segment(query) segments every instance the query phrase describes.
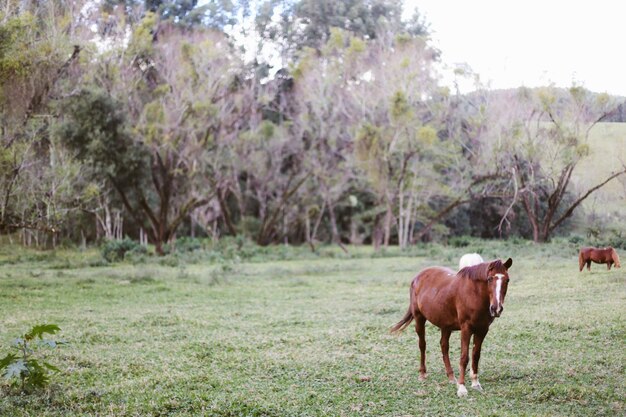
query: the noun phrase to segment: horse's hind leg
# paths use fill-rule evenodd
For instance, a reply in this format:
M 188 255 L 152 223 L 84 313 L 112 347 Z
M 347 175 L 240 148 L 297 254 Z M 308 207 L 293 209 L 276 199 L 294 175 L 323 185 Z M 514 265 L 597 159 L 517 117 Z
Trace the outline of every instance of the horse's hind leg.
M 451 330 L 445 329 L 441 329 L 441 337 L 440 342 L 444 364 L 447 375 L 450 382 L 456 383 L 456 379 L 452 368 L 450 363 L 449 354 L 449 339 L 451 334 Z
M 425 325 L 426 319 L 420 315 L 415 316 L 416 324 L 415 326 L 418 337 L 418 341 L 420 352 L 420 366 L 419 373 L 420 371 L 419 379 L 422 380 L 426 379 L 426 369 L 425 362 L 426 350 L 425 329 Z
M 607 262 L 607 270 L 610 270 L 612 265 L 612 262 Z
M 587 270 L 590 271 L 591 261 L 592 260 L 590 260 L 586 262 L 587 266 Z

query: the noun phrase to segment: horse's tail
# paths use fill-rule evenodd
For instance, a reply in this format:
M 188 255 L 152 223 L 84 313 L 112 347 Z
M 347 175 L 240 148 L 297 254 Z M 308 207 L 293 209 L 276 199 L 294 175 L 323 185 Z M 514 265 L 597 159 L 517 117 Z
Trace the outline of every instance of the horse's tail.
M 584 260 L 583 250 L 581 249 L 579 253 L 579 270 L 582 272 L 583 269 L 585 264 L 585 258 Z
M 414 318 L 413 315 L 414 293 L 413 283 L 410 288 L 410 303 L 406 313 L 401 320 L 390 329 L 391 333 L 401 332 L 411 323 Z
M 391 333 L 400 332 L 404 330 L 411 322 L 413 319 L 413 315 L 411 310 L 411 306 L 409 306 L 409 309 L 401 320 L 401 321 L 396 324 L 392 327 L 390 331 Z

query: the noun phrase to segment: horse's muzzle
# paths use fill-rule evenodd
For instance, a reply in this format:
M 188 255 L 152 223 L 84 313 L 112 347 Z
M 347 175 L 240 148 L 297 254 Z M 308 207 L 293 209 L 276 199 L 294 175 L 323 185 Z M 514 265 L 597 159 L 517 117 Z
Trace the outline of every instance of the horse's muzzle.
M 501 314 L 503 310 L 503 306 L 501 304 L 499 307 L 492 305 L 490 305 L 489 310 L 491 316 L 494 317 L 500 317 Z

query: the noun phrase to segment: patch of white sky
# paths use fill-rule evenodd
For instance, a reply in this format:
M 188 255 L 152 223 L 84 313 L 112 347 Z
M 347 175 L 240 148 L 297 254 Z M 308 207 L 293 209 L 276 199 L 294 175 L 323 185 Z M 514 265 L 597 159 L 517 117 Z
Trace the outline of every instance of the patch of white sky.
M 482 83 L 493 89 L 543 86 L 553 84 L 560 87 L 567 87 L 576 84 L 593 91 L 626 96 L 626 59 L 623 52 L 624 39 L 623 28 L 626 23 L 626 2 L 613 0 L 580 1 L 546 0 L 507 1 L 502 0 L 404 0 L 404 19 L 410 18 L 416 7 L 430 25 L 432 45 L 441 51 L 441 64 L 442 84 L 453 86 L 454 68 L 470 68 L 479 75 Z M 263 61 L 272 63 L 275 71 L 281 64 L 280 50 L 271 44 L 259 45 L 259 37 L 254 28 L 253 16 L 229 31 L 238 44 L 245 46 L 247 62 L 259 56 Z M 460 88 L 465 91 L 471 90 L 475 84 L 469 80 L 460 83 Z M 255 9 L 261 0 L 251 0 L 251 8 Z M 199 0 L 200 6 L 207 0 Z
M 411 16 L 416 7 L 430 25 L 432 44 L 441 51 L 443 82 L 450 83 L 452 70 L 457 66 L 468 66 L 479 75 L 482 82 L 495 89 L 524 86 L 533 87 L 553 84 L 560 87 L 568 87 L 575 83 L 593 91 L 626 96 L 626 59 L 623 52 L 624 38 L 623 29 L 626 22 L 626 2 L 606 0 L 582 1 L 527 0 L 523 1 L 473 0 L 405 0 L 405 17 Z
M 85 3 L 81 9 L 79 15 L 79 19 L 88 21 L 92 21 L 88 28 L 91 30 L 93 37 L 92 41 L 93 41 L 99 53 L 104 53 L 118 47 L 126 47 L 130 41 L 131 33 L 131 29 L 128 25 L 125 29 L 121 38 L 118 36 L 114 37 L 101 34 L 98 29 L 98 24 L 92 20 L 93 16 L 99 14 L 102 3 L 102 0 L 90 0 Z M 108 17 L 113 20 L 113 15 Z

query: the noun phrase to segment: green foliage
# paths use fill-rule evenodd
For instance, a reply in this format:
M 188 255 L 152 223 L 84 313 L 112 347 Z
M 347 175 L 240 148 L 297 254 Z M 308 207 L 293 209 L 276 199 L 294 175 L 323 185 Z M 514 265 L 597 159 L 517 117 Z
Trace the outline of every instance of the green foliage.
M 35 325 L 30 331 L 14 341 L 14 347 L 18 353 L 10 353 L 0 360 L 0 371 L 5 379 L 11 382 L 12 386 L 19 386 L 22 391 L 38 388 L 43 388 L 49 384 L 49 372 L 61 372 L 58 368 L 40 358 L 39 359 L 34 356 L 35 352 L 34 347 L 38 345 L 53 348 L 65 343 L 64 341 L 58 341 L 42 338 L 46 334 L 54 335 L 61 329 L 55 324 Z
M 418 142 L 424 145 L 429 146 L 435 144 L 437 139 L 437 131 L 431 126 L 423 126 L 418 129 L 417 138 Z
M 333 0 L 301 0 L 296 3 L 294 13 L 297 20 L 302 27 L 296 41 L 300 48 L 304 46 L 318 47 L 329 39 L 333 37 L 333 29 L 339 28 L 358 37 L 368 39 L 375 39 L 381 26 L 395 34 L 403 31 L 404 25 L 401 20 L 402 8 L 400 2 L 384 0 L 353 0 L 340 2 Z
M 92 174 L 98 179 L 110 180 L 122 188 L 126 188 L 139 185 L 146 169 L 147 158 L 147 151 L 133 141 L 127 129 L 122 104 L 105 92 L 100 90 L 83 90 L 78 94 L 65 101 L 62 106 L 63 121 L 57 127 L 56 134 L 67 147 L 74 151 L 77 159 L 87 164 Z
M 196 238 L 186 237 L 181 237 L 176 240 L 174 247 L 176 252 L 184 253 L 197 251 L 203 249 L 204 246 L 202 240 Z
M 101 247 L 101 254 L 104 259 L 109 262 L 118 262 L 124 260 L 127 254 L 139 255 L 147 253 L 147 249 L 142 245 L 135 241 L 127 237 L 121 240 L 110 240 L 105 242 Z
M 458 237 L 454 237 L 449 240 L 449 244 L 453 247 L 458 248 L 466 247 L 470 245 L 472 242 L 471 238 L 467 236 L 456 236 Z
M 58 41 L 63 37 L 58 34 L 63 31 L 61 21 L 55 21 L 52 13 L 44 19 L 26 10 L 22 12 L 4 17 L 0 14 L 1 23 L 0 28 L 0 116 L 5 134 L 14 129 L 20 130 L 23 120 L 24 112 L 38 111 L 47 104 L 47 94 L 58 75 L 59 68 L 67 57 L 68 50 L 66 45 Z M 6 121 L 14 118 L 15 125 L 5 125 Z M 48 25 L 54 25 L 51 21 L 60 25 L 53 30 Z M 40 10 L 47 10 L 46 5 L 41 5 Z
M 148 12 L 136 27 L 132 35 L 128 48 L 128 50 L 133 59 L 137 59 L 144 60 L 153 54 L 153 35 L 158 19 L 157 15 L 152 12 Z
M 346 43 L 347 36 L 345 31 L 337 27 L 331 27 L 328 41 L 326 47 L 329 51 L 340 50 L 344 48 Z
M 35 65 L 40 65 L 45 66 L 49 61 L 53 57 L 49 55 L 51 51 L 50 41 L 42 37 L 38 27 L 36 17 L 27 12 L 17 16 L 9 18 L 0 25 L 0 79 L 2 81 L 11 79 L 25 77 L 38 71 Z
M 356 149 L 358 157 L 362 160 L 367 160 L 376 156 L 381 152 L 382 140 L 382 132 L 380 128 L 369 123 L 365 123 L 359 130 L 356 136 Z
M 543 111 L 549 111 L 553 105 L 557 102 L 557 98 L 554 89 L 546 87 L 537 89 L 537 96 L 542 107 Z
M 361 39 L 356 37 L 352 37 L 350 39 L 350 43 L 349 48 L 348 50 L 349 54 L 355 55 L 360 54 L 366 51 L 366 43 Z
M 407 119 L 411 117 L 411 107 L 404 92 L 399 90 L 393 94 L 391 101 L 391 116 L 393 121 L 399 122 Z
M 261 221 L 258 217 L 252 216 L 243 216 L 240 221 L 238 227 L 245 236 L 249 238 L 253 238 L 257 236 L 261 229 L 262 225 Z
M 263 140 L 267 140 L 271 139 L 274 135 L 275 134 L 276 126 L 271 121 L 267 120 L 264 120 L 260 125 L 259 129 L 259 133 L 261 137 Z

